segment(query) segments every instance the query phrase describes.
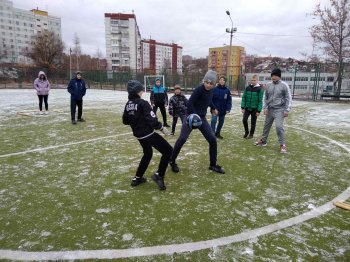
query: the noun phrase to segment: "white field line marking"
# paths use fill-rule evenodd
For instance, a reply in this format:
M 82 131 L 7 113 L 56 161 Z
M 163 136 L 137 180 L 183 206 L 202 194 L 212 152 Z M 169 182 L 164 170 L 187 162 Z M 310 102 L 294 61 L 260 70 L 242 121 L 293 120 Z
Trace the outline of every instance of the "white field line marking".
M 321 206 L 302 214 L 276 223 L 230 236 L 210 240 L 179 244 L 127 249 L 87 250 L 65 251 L 30 252 L 24 251 L 0 250 L 0 259 L 21 260 L 33 260 L 37 261 L 42 260 L 64 260 L 87 259 L 112 259 L 134 257 L 158 255 L 188 252 L 196 251 L 243 241 L 258 237 L 267 234 L 301 223 L 326 213 L 335 207 L 333 203 L 337 201 L 344 201 L 350 197 L 350 186 L 347 189 L 332 200 Z M 319 136 L 326 139 L 335 144 L 341 147 L 350 153 L 350 149 L 344 146 L 338 142 L 325 136 L 299 128 L 291 127 L 293 128 Z
M 81 144 L 84 143 L 93 142 L 110 138 L 112 138 L 129 134 L 133 134 L 130 132 L 126 133 L 125 133 L 113 135 L 102 137 L 91 139 L 75 142 L 53 146 L 46 147 L 44 148 L 40 148 L 29 150 L 13 153 L 6 154 L 4 155 L 0 155 L 0 158 L 5 158 L 13 156 L 21 155 L 29 153 L 44 151 L 58 148 L 63 147 L 67 147 L 73 145 Z

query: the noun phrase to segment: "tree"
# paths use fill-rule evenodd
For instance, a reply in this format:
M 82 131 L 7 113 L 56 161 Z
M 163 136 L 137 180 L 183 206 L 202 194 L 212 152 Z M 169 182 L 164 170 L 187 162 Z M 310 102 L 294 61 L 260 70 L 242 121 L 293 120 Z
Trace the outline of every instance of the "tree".
M 63 61 L 63 55 L 64 45 L 60 38 L 52 31 L 46 31 L 37 34 L 32 46 L 28 52 L 28 56 L 33 60 L 36 65 L 47 71 L 48 74 L 62 65 Z
M 317 4 L 315 9 L 312 15 L 320 20 L 320 24 L 312 26 L 310 30 L 311 35 L 314 39 L 316 44 L 321 44 L 321 47 L 333 62 L 337 62 L 338 66 L 336 80 L 334 84 L 334 90 L 336 94 L 340 94 L 342 82 L 343 64 L 344 60 L 350 57 L 350 0 L 330 0 L 330 7 L 326 7 L 322 8 L 320 4 Z

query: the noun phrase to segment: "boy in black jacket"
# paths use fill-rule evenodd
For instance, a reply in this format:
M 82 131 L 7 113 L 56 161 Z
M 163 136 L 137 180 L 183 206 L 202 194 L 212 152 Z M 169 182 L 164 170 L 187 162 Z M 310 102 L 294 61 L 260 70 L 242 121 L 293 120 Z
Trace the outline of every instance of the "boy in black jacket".
M 179 117 L 182 123 L 182 124 L 186 121 L 187 105 L 188 99 L 181 93 L 181 89 L 180 85 L 175 85 L 174 91 L 174 95 L 171 98 L 169 104 L 169 114 L 173 117 L 171 135 L 174 135 L 176 126 Z
M 161 131 L 167 135 L 167 131 L 158 120 L 149 103 L 141 98 L 144 89 L 141 83 L 135 80 L 130 80 L 128 83 L 127 88 L 129 96 L 128 97 L 129 101 L 126 103 L 123 115 L 123 124 L 131 126 L 134 136 L 137 138 L 143 149 L 144 154 L 141 160 L 135 176 L 132 180 L 131 185 L 134 187 L 147 181 L 143 176 L 149 164 L 153 154 L 152 146 L 153 147 L 158 150 L 162 155 L 158 168 L 158 171 L 151 177 L 157 184 L 161 190 L 165 190 L 164 178 L 167 166 L 173 150 L 171 146 L 164 138 L 154 131 L 155 129 Z

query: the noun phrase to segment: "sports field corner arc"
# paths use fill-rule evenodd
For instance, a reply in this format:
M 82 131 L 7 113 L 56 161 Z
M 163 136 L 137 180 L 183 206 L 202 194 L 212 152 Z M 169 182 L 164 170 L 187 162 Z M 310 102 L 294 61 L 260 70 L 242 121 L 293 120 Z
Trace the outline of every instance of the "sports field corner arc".
M 137 248 L 130 248 L 131 243 L 140 241 L 138 234 L 127 229 L 132 229 L 132 227 L 125 225 L 125 232 L 117 232 L 108 216 L 119 214 L 120 217 L 121 213 L 116 212 L 112 206 L 118 205 L 117 200 L 124 202 L 124 198 L 129 200 L 130 204 L 138 207 L 142 207 L 134 200 L 142 195 L 149 203 L 152 203 L 160 207 L 167 202 L 167 206 L 174 206 L 174 210 L 167 210 L 170 215 L 167 216 L 166 213 L 161 214 L 163 217 L 157 217 L 149 207 L 148 210 L 152 212 L 149 214 L 150 221 L 158 221 L 160 226 L 164 224 L 174 224 L 172 226 L 178 227 L 180 224 L 171 215 L 178 214 L 178 220 L 183 223 L 186 229 L 197 231 L 197 236 L 194 234 L 192 236 L 186 236 L 185 232 L 178 232 L 184 236 L 175 235 L 170 226 L 164 225 L 168 232 L 167 234 L 172 238 L 165 239 L 165 246 L 160 245 L 162 250 L 167 246 L 176 250 L 178 247 L 174 247 L 179 244 L 185 246 L 188 244 L 190 247 L 193 243 L 206 242 L 206 249 L 202 251 L 195 251 L 201 249 L 193 248 L 191 253 L 193 257 L 202 256 L 207 259 L 209 252 L 213 256 L 213 251 L 216 254 L 216 258 L 220 258 L 219 252 L 223 257 L 230 257 L 230 254 L 235 254 L 235 256 L 244 256 L 240 245 L 250 246 L 249 241 L 259 241 L 254 239 L 242 241 L 246 244 L 234 245 L 226 242 L 224 247 L 220 247 L 219 242 L 215 242 L 217 239 L 225 238 L 225 236 L 234 236 L 243 232 L 243 233 L 250 232 L 247 229 L 257 229 L 262 226 L 278 223 L 292 217 L 293 215 L 299 215 L 311 210 L 306 206 L 313 204 L 316 207 L 314 212 L 317 213 L 320 205 L 318 203 L 325 204 L 336 197 L 338 194 L 334 194 L 335 191 L 339 193 L 345 190 L 344 184 L 335 186 L 332 193 L 331 190 L 325 192 L 325 197 L 312 193 L 309 200 L 307 196 L 301 199 L 295 199 L 299 206 L 293 206 L 292 201 L 288 199 L 282 199 L 281 202 L 284 202 L 278 206 L 278 202 L 273 202 L 273 199 L 280 196 L 279 194 L 274 194 L 275 186 L 277 187 L 277 180 L 274 181 L 272 178 L 268 177 L 274 183 L 269 187 L 261 184 L 260 180 L 260 187 L 264 187 L 265 191 L 264 194 L 259 193 L 259 188 L 254 186 L 259 182 L 257 179 L 259 176 L 248 176 L 249 172 L 244 175 L 248 178 L 243 176 L 244 167 L 249 171 L 249 167 L 243 166 L 229 167 L 231 165 L 225 161 L 225 170 L 229 170 L 230 173 L 236 175 L 232 177 L 228 174 L 226 175 L 236 183 L 237 187 L 227 187 L 224 185 L 225 189 L 220 189 L 221 183 L 213 182 L 213 174 L 207 171 L 207 166 L 200 166 L 198 164 L 202 162 L 207 163 L 206 149 L 205 141 L 198 140 L 195 133 L 191 134 L 193 136 L 191 144 L 185 148 L 181 159 L 181 167 L 183 167 L 183 173 L 176 176 L 170 172 L 167 173 L 168 188 L 169 191 L 165 195 L 158 195 L 153 184 L 150 182 L 142 188 L 136 190 L 130 190 L 129 186 L 130 172 L 135 168 L 135 163 L 132 162 L 136 160 L 133 156 L 135 153 L 132 148 L 135 143 L 128 138 L 127 143 L 123 142 L 123 136 L 118 136 L 117 138 L 113 138 L 113 133 L 109 133 L 109 130 L 103 128 L 106 122 L 110 121 L 110 117 L 118 112 L 118 107 L 113 105 L 115 102 L 107 103 L 112 110 L 106 110 L 106 108 L 100 108 L 93 99 L 91 99 L 91 104 L 95 104 L 87 111 L 87 114 L 91 114 L 93 120 L 95 116 L 101 115 L 101 111 L 107 114 L 107 119 L 95 120 L 92 123 L 87 122 L 89 129 L 94 129 L 85 133 L 87 140 L 95 139 L 100 137 L 108 137 L 109 134 L 111 137 L 76 145 L 62 146 L 62 152 L 52 152 L 54 158 L 62 158 L 64 154 L 69 154 L 69 151 L 73 151 L 74 153 L 84 152 L 86 149 L 96 153 L 104 152 L 105 155 L 104 161 L 109 168 L 100 167 L 100 168 L 90 166 L 90 168 L 82 168 L 76 170 L 79 175 L 74 178 L 75 180 L 70 180 L 59 172 L 55 174 L 56 177 L 59 174 L 61 175 L 61 180 L 52 180 L 64 191 L 74 192 L 67 183 L 73 182 L 79 185 L 79 191 L 84 191 L 90 187 L 90 190 L 99 190 L 88 184 L 85 187 L 83 182 L 88 181 L 88 178 L 94 181 L 95 185 L 101 185 L 105 190 L 99 192 L 98 198 L 104 198 L 105 206 L 102 201 L 91 210 L 84 205 L 87 213 L 94 209 L 96 214 L 91 217 L 95 217 L 95 224 L 99 226 L 94 227 L 94 232 L 98 234 L 98 231 L 103 232 L 104 234 L 97 237 L 101 237 L 100 240 L 96 240 L 95 247 L 98 243 L 113 238 L 113 235 L 116 242 L 119 242 L 122 248 L 111 248 L 109 247 L 107 249 L 100 245 L 95 253 L 90 253 L 97 249 L 91 248 L 79 258 L 83 259 L 83 256 L 89 255 L 100 255 L 105 251 L 105 254 L 112 255 L 113 251 L 128 249 L 133 250 L 134 254 L 139 253 Z M 278 161 L 290 161 L 291 152 L 301 152 L 303 150 L 307 151 L 307 148 L 304 149 L 301 145 L 310 146 L 307 144 L 310 142 L 311 146 L 315 145 L 314 148 L 320 148 L 320 151 L 333 151 L 342 156 L 344 155 L 344 148 L 335 149 L 338 145 L 333 146 L 332 143 L 328 144 L 327 139 L 323 138 L 315 139 L 315 134 L 310 134 L 310 137 L 305 130 L 300 130 L 300 132 L 293 128 L 299 125 L 299 123 L 288 123 L 288 135 L 293 135 L 293 138 L 299 138 L 298 134 L 296 137 L 294 133 L 304 135 L 304 140 L 296 146 L 290 145 L 290 151 L 287 156 L 281 157 L 274 147 L 275 141 L 271 140 L 268 147 L 258 152 L 262 152 L 261 157 L 274 157 L 274 168 L 277 168 Z M 238 152 L 238 149 L 246 148 L 247 151 L 240 151 L 240 154 L 248 157 L 253 157 L 252 153 L 256 153 L 258 149 L 249 144 L 243 144 L 240 138 L 242 130 L 236 127 L 240 125 L 240 114 L 234 113 L 233 116 L 228 119 L 227 123 L 229 127 L 233 129 L 231 134 L 224 132 L 224 140 L 226 146 L 229 142 L 236 141 L 237 145 L 234 148 L 223 148 L 218 158 L 224 159 L 228 155 L 228 151 Z M 40 166 L 52 167 L 48 162 L 50 159 L 43 159 L 37 158 L 36 153 L 27 154 L 26 156 L 19 157 L 24 166 L 28 166 L 23 170 L 22 175 L 24 175 L 24 181 L 29 174 L 28 167 L 38 170 Z M 194 215 L 191 219 L 191 227 L 186 227 L 189 220 L 185 220 L 183 218 L 185 211 L 192 212 L 185 209 L 185 203 L 196 208 L 198 213 L 203 217 L 207 216 L 210 220 L 215 222 L 213 225 L 207 223 L 207 220 L 203 221 Z M 242 201 L 245 194 L 255 190 L 257 191 L 256 198 L 265 195 L 265 201 L 271 202 L 264 206 L 263 202 L 260 203 L 261 209 L 256 209 L 257 205 L 253 202 L 254 198 L 243 201 L 244 204 L 235 206 L 234 203 Z M 58 233 L 47 229 L 41 230 L 32 226 L 32 232 L 37 231 L 37 240 L 39 242 L 49 239 Z M 34 243 L 33 247 L 23 246 L 24 243 L 28 243 L 32 241 L 22 242 L 22 250 L 32 249 L 33 252 L 39 252 L 36 255 L 45 255 L 41 251 L 50 252 L 48 246 Z M 48 119 L 51 125 L 56 125 L 55 128 L 60 130 L 60 123 L 64 118 L 61 119 L 60 115 L 50 116 L 52 119 Z M 22 118 L 20 121 L 23 126 L 25 122 L 32 122 L 41 121 L 42 119 L 48 118 L 48 116 L 34 118 L 34 120 Z M 129 157 L 118 160 L 121 151 L 127 150 L 130 154 Z M 145 241 L 143 245 L 139 242 L 139 247 L 149 247 L 153 246 L 151 240 Z M 238 221 L 232 220 L 231 223 L 219 221 L 218 216 L 226 219 L 232 217 Z M 229 224 L 230 227 L 240 227 L 242 230 L 235 232 L 231 228 L 231 234 L 226 229 Z M 75 170 L 68 161 L 64 167 L 68 172 Z M 81 153 L 81 160 L 84 161 L 82 164 L 86 164 L 88 160 L 94 161 Z M 280 213 L 273 216 L 268 215 L 267 212 L 274 209 Z M 86 250 L 83 246 L 80 248 L 72 248 L 70 250 L 80 250 L 74 253 L 75 257 L 81 250 Z M 224 205 L 221 210 L 215 209 L 215 204 L 223 203 Z M 205 230 L 201 231 L 199 230 L 198 224 L 201 223 L 205 224 Z M 210 194 L 216 201 L 209 202 L 209 198 L 205 197 L 206 194 Z M 159 243 L 163 242 L 159 240 L 153 234 L 152 236 L 156 241 L 153 241 L 159 247 Z M 111 175 L 113 168 L 117 167 L 118 175 Z M 339 142 L 339 144 L 348 147 L 349 141 Z M 264 218 L 259 218 L 256 212 L 265 213 Z M 233 247 L 237 247 L 237 252 L 240 250 L 242 251 L 238 255 L 232 250 Z M 237 159 L 233 155 L 231 159 L 232 163 L 237 163 Z M 284 204 L 289 206 L 289 211 L 280 207 Z M 187 192 L 191 188 L 195 187 L 198 192 Z M 140 222 L 140 225 L 149 228 L 149 224 Z M 339 212 L 327 206 L 331 212 L 336 212 L 337 216 Z M 121 148 L 117 150 L 112 147 L 116 146 L 119 143 Z M 95 170 L 95 176 L 90 175 L 90 170 Z M 49 175 L 45 178 L 50 180 L 55 176 Z M 44 184 L 38 183 L 40 180 L 32 180 L 32 183 L 36 181 L 40 186 L 38 188 Z M 219 215 L 207 214 L 211 210 Z M 10 170 L 8 164 L 5 164 L 5 169 L 8 171 Z M 181 198 L 177 192 L 183 193 L 185 197 Z M 160 257 L 165 258 L 160 255 L 152 257 L 156 260 Z M 34 247 L 42 245 L 43 248 L 38 250 Z M 191 197 L 198 201 L 195 204 L 190 199 Z M 60 255 L 74 254 L 67 251 L 67 253 L 61 253 Z M 217 231 L 217 234 L 209 227 L 212 226 Z M 127 129 L 118 129 L 119 132 L 127 131 Z M 20 194 L 16 196 L 22 201 L 23 199 Z M 54 146 L 46 140 L 47 146 Z M 200 151 L 203 145 L 202 153 L 194 154 L 196 152 Z M 258 157 L 255 156 L 255 162 L 260 161 Z M 341 169 L 342 172 L 347 170 L 346 166 Z M 68 185 L 67 189 L 64 189 L 64 182 Z M 208 231 L 208 234 L 200 234 L 200 232 Z M 259 248 L 251 248 L 255 253 Z M 56 169 L 60 169 L 60 166 L 55 163 Z M 289 195 L 288 191 L 284 191 L 285 196 Z M 327 138 L 329 134 L 327 132 L 323 132 Z M 238 192 L 239 187 L 242 188 L 243 192 Z M 40 192 L 50 197 L 47 192 Z M 71 196 L 84 196 L 82 195 L 71 194 Z M 117 119 L 112 123 L 118 125 Z M 323 173 L 322 168 L 316 172 Z M 15 117 L 11 121 L 19 121 Z M 337 181 L 345 181 L 347 177 Z M 70 211 L 65 214 L 68 216 L 71 215 Z M 139 213 L 135 213 L 134 216 L 139 217 Z M 186 256 L 187 251 L 182 256 L 183 259 Z M 340 135 L 340 141 L 345 139 Z M 323 186 L 318 189 L 323 192 Z M 17 212 L 20 210 L 20 206 L 17 206 Z M 5 196 L 6 192 L 2 192 L 2 196 Z M 171 199 L 178 198 L 178 202 Z M 120 234 L 120 241 L 116 235 Z M 94 114 L 93 111 L 98 111 L 98 114 Z M 309 186 L 306 180 L 305 187 Z M 180 204 L 179 201 L 183 201 L 184 205 Z M 253 223 L 255 214 L 256 223 Z M 168 255 L 165 257 L 167 259 L 172 256 Z M 300 204 L 308 203 L 302 207 Z M 188 176 L 189 172 L 192 172 L 192 175 Z M 205 185 L 211 183 L 211 187 Z M 244 189 L 250 187 L 250 191 Z M 262 221 L 268 220 L 268 224 Z M 88 226 L 91 226 L 92 223 L 87 223 Z M 5 163 L 3 159 L 0 160 L 2 163 Z M 54 192 L 53 188 L 47 187 Z M 108 95 L 113 96 L 113 92 Z M 54 122 L 59 122 L 57 126 Z M 64 141 L 60 145 L 65 145 Z M 335 166 L 335 170 L 340 167 Z M 39 176 L 44 176 L 39 172 Z M 146 212 L 146 209 L 140 209 Z M 107 218 L 101 220 L 101 217 Z M 26 146 L 25 149 L 31 148 Z M 185 155 L 191 156 L 186 158 Z M 25 160 L 30 158 L 31 161 Z M 77 206 L 80 211 L 81 207 Z M 305 106 L 301 104 L 301 108 Z M 60 151 L 56 149 L 52 151 Z M 42 156 L 43 153 L 37 155 Z M 314 178 L 310 175 L 310 179 Z M 245 222 L 248 226 L 244 226 Z M 170 250 L 167 254 L 171 254 Z M 15 125 L 15 122 L 10 122 Z M 155 158 L 158 155 L 155 153 Z M 192 162 L 194 167 L 191 167 Z M 247 210 L 245 207 L 249 206 Z M 249 212 L 249 210 L 256 212 Z M 59 144 L 55 144 L 57 147 Z M 32 147 L 34 149 L 38 147 Z M 79 151 L 76 150 L 79 147 Z M 100 161 L 102 158 L 98 158 Z M 310 161 L 315 159 L 309 159 Z M 319 179 L 323 179 L 322 176 Z M 286 180 L 288 177 L 284 177 Z M 218 191 L 218 193 L 212 191 Z M 315 195 L 314 199 L 312 195 Z M 24 210 L 23 212 L 29 212 Z M 128 210 L 125 210 L 127 214 Z M 276 219 L 281 217 L 282 219 Z M 219 227 L 215 223 L 220 225 Z M 212 238 L 213 242 L 210 242 Z M 215 244 L 217 248 L 214 248 Z M 72 256 L 70 259 L 74 259 Z M 22 190 L 25 188 L 21 187 Z M 182 187 L 184 191 L 181 190 Z M 256 224 L 261 224 L 258 226 Z M 110 234 L 108 238 L 107 235 Z M 124 225 L 124 222 L 121 225 Z

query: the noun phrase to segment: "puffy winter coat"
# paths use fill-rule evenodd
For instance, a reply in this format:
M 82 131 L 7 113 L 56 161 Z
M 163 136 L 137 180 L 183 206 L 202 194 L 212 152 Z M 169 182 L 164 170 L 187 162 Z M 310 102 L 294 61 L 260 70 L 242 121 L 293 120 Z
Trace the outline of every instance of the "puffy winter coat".
M 179 117 L 186 116 L 187 110 L 187 104 L 188 100 L 187 99 L 184 95 L 180 93 L 180 94 L 172 96 L 169 103 L 169 114 L 174 117 Z
M 35 79 L 34 84 L 34 88 L 36 89 L 37 95 L 49 95 L 50 85 L 49 81 L 47 80 L 46 75 L 43 71 L 40 71 L 38 74 L 38 78 Z M 42 79 L 40 79 L 41 74 L 42 75 L 45 77 Z
M 213 90 L 213 96 L 212 101 L 219 113 L 219 115 L 225 115 L 227 111 L 231 111 L 232 105 L 232 99 L 230 90 L 226 86 L 218 85 Z
M 250 85 L 245 88 L 242 98 L 241 105 L 241 109 L 246 109 L 250 111 L 255 110 L 256 110 L 261 113 L 263 102 L 264 90 L 259 84 L 255 86 L 251 85 Z

